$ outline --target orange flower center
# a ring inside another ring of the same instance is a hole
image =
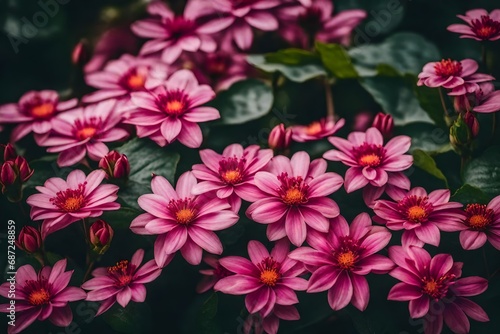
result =
[[[31,115],[37,118],[46,118],[50,116],[54,113],[55,109],[55,107],[53,103],[47,102],[49,103],[43,103],[32,107],[31,111]]]
[[[288,205],[295,205],[299,204],[304,203],[305,199],[305,196],[303,192],[296,188],[292,188],[287,190],[283,198],[283,201]]]
[[[287,173],[283,173],[276,177],[281,183],[280,189],[279,187],[278,192],[284,204],[291,206],[304,204],[308,202],[308,198],[307,193],[309,186],[303,182],[303,180],[301,176],[289,178]]]
[[[129,285],[132,280],[133,274],[132,276],[133,268],[129,264],[129,260],[122,260],[118,262],[117,262],[115,266],[108,267],[108,272],[112,275],[115,280],[115,285],[119,287],[123,287]]]
[[[45,304],[48,304],[50,300],[50,295],[48,291],[44,288],[39,289],[31,292],[28,297],[28,302],[33,305],[37,306]]]
[[[268,269],[263,271],[262,271],[260,275],[260,281],[265,284],[269,286],[275,286],[280,276],[278,272],[276,270],[272,269]]]
[[[493,20],[487,15],[483,15],[480,20],[476,19],[471,22],[472,27],[471,27],[476,36],[484,40],[489,39],[500,33],[500,22]]]
[[[168,101],[166,104],[166,109],[169,114],[179,114],[183,111],[184,107],[184,105],[181,101],[175,100],[171,101]]]
[[[73,212],[79,209],[83,206],[84,200],[83,196],[79,195],[81,196],[75,197],[70,197],[66,199],[63,205],[65,211],[72,212]]]
[[[460,62],[454,60],[448,59],[447,60],[443,59],[442,61],[435,64],[434,67],[436,74],[443,77],[455,76],[459,76],[461,74],[462,70],[462,66]]]
[[[486,205],[478,204],[470,204],[466,207],[465,211],[467,215],[467,218],[465,222],[471,229],[476,230],[483,230],[489,226],[494,219],[494,213],[492,209],[488,209]]]
[[[307,126],[306,133],[309,135],[314,135],[318,134],[322,131],[322,127],[320,122],[314,122]]]
[[[50,201],[61,210],[67,212],[75,212],[81,209],[86,203],[84,192],[86,183],[79,185],[77,189],[66,189],[68,190],[58,192],[55,197],[51,198]]]
[[[190,223],[193,219],[195,215],[194,211],[192,209],[186,208],[184,208],[179,210],[175,213],[177,222],[181,224],[186,224]]]
[[[485,217],[481,215],[474,215],[469,218],[469,223],[472,227],[479,228],[483,228],[489,224],[489,220]]]
[[[89,127],[89,126],[78,130],[76,133],[77,138],[80,140],[86,140],[84,139],[90,138],[94,136],[97,130],[95,127]]]
[[[426,217],[427,215],[426,209],[416,205],[409,208],[407,214],[408,219],[409,219],[413,221],[420,221]]]
[[[372,153],[373,154],[370,154],[364,155],[360,157],[359,162],[362,166],[367,166],[374,167],[379,166],[381,162],[381,158],[377,155]]]
[[[242,176],[239,170],[228,170],[230,171],[223,172],[221,176],[222,178],[226,183],[233,184],[239,183],[242,179]]]
[[[219,161],[219,173],[221,178],[226,184],[233,185],[237,184],[243,181],[245,174],[245,166],[246,160],[245,158],[241,158],[234,156],[235,157],[225,158]]]
[[[144,85],[146,80],[145,76],[137,74],[132,74],[134,75],[130,75],[127,81],[127,84],[130,89],[135,90],[140,90],[144,88]]]
[[[356,255],[350,250],[345,252],[341,253],[337,256],[337,261],[339,266],[344,269],[349,269],[353,267],[355,263],[356,259]]]
[[[424,282],[424,286],[423,289],[425,293],[432,296],[437,294],[439,290],[439,285],[436,281],[432,280]]]

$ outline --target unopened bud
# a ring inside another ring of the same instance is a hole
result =
[[[21,230],[17,240],[15,242],[16,246],[24,251],[28,254],[33,254],[39,252],[42,247],[42,240],[41,233],[36,228],[29,226],[24,226]]]
[[[89,233],[89,241],[93,248],[92,250],[96,253],[100,255],[104,254],[108,249],[112,240],[114,234],[113,230],[109,224],[102,220],[97,220],[90,226]]]
[[[392,137],[393,130],[394,126],[394,121],[393,117],[389,114],[385,114],[381,112],[379,112],[375,117],[372,126],[373,127],[377,128],[381,133],[385,139],[388,139]]]
[[[112,179],[120,179],[127,180],[130,173],[130,165],[127,156],[123,154],[121,154],[116,151],[111,151],[105,156],[101,159],[99,163],[99,167],[105,171],[107,175],[107,178]]]
[[[282,150],[286,149],[290,146],[291,142],[292,133],[291,129],[285,129],[283,122],[273,128],[270,133],[268,139],[268,143],[269,147],[275,150]]]

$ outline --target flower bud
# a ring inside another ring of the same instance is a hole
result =
[[[111,151],[105,156],[101,159],[99,163],[99,167],[105,171],[107,175],[107,178],[114,179],[122,179],[127,180],[130,172],[130,165],[127,156],[123,154],[121,154],[116,151]]]
[[[42,247],[42,238],[40,232],[36,228],[29,226],[24,226],[21,230],[17,240],[15,242],[16,246],[24,251],[28,254],[33,254],[38,252]]]
[[[114,234],[113,230],[109,224],[102,220],[97,220],[90,226],[89,233],[89,239],[90,243],[93,247],[93,251],[98,254],[101,255],[105,253],[109,247]]]
[[[74,46],[72,53],[71,58],[73,65],[78,66],[82,66],[86,64],[89,60],[89,55],[88,44],[86,40],[82,39],[79,43]]]
[[[290,146],[292,133],[291,129],[285,129],[283,122],[273,128],[270,133],[268,139],[268,143],[269,147],[275,150],[282,150],[286,149]]]
[[[464,120],[467,125],[472,136],[472,138],[476,138],[478,136],[479,132],[479,123],[476,117],[473,113],[469,112],[467,112],[464,117]]]
[[[5,162],[1,165],[0,174],[0,182],[2,193],[6,195],[10,201],[16,202],[22,199],[22,184],[28,180],[32,176],[34,172],[30,167],[25,158],[18,156],[14,160],[10,160]]]
[[[14,164],[12,161],[7,161],[9,162],[4,162],[1,167],[0,174],[0,183],[2,186],[2,192],[4,193],[6,192],[6,188],[14,184],[15,180],[16,182],[17,175]]]
[[[461,155],[466,155],[470,154],[470,146],[472,139],[472,134],[470,129],[461,113],[455,121],[450,128],[450,142],[455,151]]]
[[[385,139],[391,138],[394,126],[394,121],[393,117],[389,114],[385,114],[381,112],[379,112],[375,117],[372,126],[373,127],[377,128],[381,133]]]
[[[13,146],[9,143],[7,144],[0,144],[0,159],[3,159],[1,160],[0,161],[2,163],[7,161],[14,160],[17,156],[17,154]]]

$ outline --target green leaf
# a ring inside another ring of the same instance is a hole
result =
[[[451,200],[459,202],[463,204],[470,204],[475,203],[486,204],[489,202],[489,198],[484,192],[477,188],[468,184],[465,184],[455,192],[451,198]]]
[[[130,302],[125,309],[117,304],[109,311],[106,312],[103,316],[104,320],[117,332],[122,333],[138,334],[139,333],[150,333],[152,321],[151,316],[151,311],[147,303],[138,303]]]
[[[131,221],[143,212],[135,209],[129,208],[134,207],[138,208],[137,199],[134,194],[134,201],[131,197],[125,201],[121,192],[120,194],[121,198],[129,207],[122,207],[118,210],[110,211],[105,211],[100,218],[104,220],[108,223],[114,228],[129,229]],[[149,192],[149,190],[145,193]]]
[[[422,68],[426,63],[440,59],[440,55],[436,46],[418,34],[405,32],[401,32],[388,37],[385,41],[379,44],[368,44],[353,48],[349,52],[355,67],[360,76],[377,76],[380,64],[385,64],[389,65],[402,74],[410,73],[417,74],[421,72]]]
[[[325,67],[331,73],[337,78],[345,79],[348,78],[355,78],[359,76],[355,69],[353,65],[350,57],[346,50],[342,46],[338,44],[325,44],[320,42],[316,42],[315,47],[318,52]]]
[[[218,305],[218,295],[214,292],[203,304],[200,311],[198,315],[197,323],[198,329],[198,333],[208,334],[217,333],[217,325],[215,319],[217,313]]]
[[[407,135],[411,137],[412,141],[410,152],[416,149],[420,149],[427,152],[438,153],[443,153],[452,149],[449,143],[449,136],[448,132],[429,123],[418,122],[414,122],[401,127],[397,127],[395,133],[398,135]]]
[[[361,85],[370,93],[375,100],[382,108],[386,112],[392,115],[394,119],[395,125],[404,125],[413,122],[420,122],[433,123],[427,113],[420,107],[419,102],[414,94],[410,83],[402,77],[370,77],[364,78],[360,81]]]
[[[447,179],[440,169],[438,168],[434,159],[430,155],[425,152],[421,150],[417,149],[412,153],[414,160],[413,165],[423,170],[444,182],[447,188],[449,188]]]
[[[270,111],[273,104],[273,93],[271,87],[260,81],[255,79],[247,79],[249,80],[240,81],[234,84],[227,90],[220,93],[210,104],[219,110],[221,115],[221,122],[224,124],[240,124],[257,119],[265,115]]]
[[[415,83],[414,89],[421,108],[425,110],[429,116],[434,122],[436,125],[443,129],[448,129],[444,116],[444,112],[441,101],[438,88],[432,88],[424,86],[417,86]],[[414,82],[417,82],[417,78],[414,76]]]
[[[317,56],[315,58],[303,57],[297,52],[288,50],[298,50],[296,49],[289,49],[287,50],[283,50],[276,53],[264,55],[251,55],[247,56],[247,61],[252,65],[263,71],[271,73],[278,72],[282,73],[288,79],[295,82],[304,82],[313,78],[327,75],[326,71]],[[307,52],[304,49],[299,51]]]
[[[494,146],[484,151],[482,155],[472,160],[464,169],[464,183],[468,184],[481,190],[487,195],[491,197],[497,196],[500,192],[500,146]]]

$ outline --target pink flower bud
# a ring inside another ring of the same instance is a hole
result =
[[[269,147],[275,150],[282,150],[287,149],[290,145],[291,141],[292,133],[291,129],[285,129],[283,122],[273,128],[270,133],[268,139],[268,143]]]
[[[97,220],[90,226],[89,233],[89,238],[90,242],[93,247],[93,251],[101,255],[105,253],[109,247],[114,234],[113,230],[109,224],[102,220]]]
[[[464,117],[465,122],[467,125],[471,134],[472,138],[476,138],[479,133],[479,123],[476,117],[473,113],[469,112],[467,112]]]
[[[394,121],[392,116],[388,114],[385,114],[381,112],[379,112],[375,117],[372,126],[373,127],[377,128],[382,134],[385,139],[391,138],[392,137],[392,133],[394,126]]]
[[[7,144],[0,144],[0,160],[1,158],[0,162],[3,162],[13,160],[17,157],[17,154],[13,146],[9,143]]]
[[[29,254],[37,253],[41,249],[42,245],[42,238],[40,232],[36,228],[29,226],[24,226],[21,230],[17,240],[15,242],[16,246],[24,251]]]
[[[14,163],[17,169],[19,174],[18,175],[21,182],[22,183],[26,182],[33,174],[35,170],[31,169],[28,163],[24,157],[19,156],[15,159]]]
[[[130,172],[130,165],[127,157],[123,154],[121,154],[116,151],[111,151],[105,156],[101,159],[99,163],[99,167],[105,171],[107,175],[107,178],[116,179],[127,179]]]
[[[14,162],[10,161],[7,161],[2,164],[0,172],[0,183],[2,186],[2,192],[4,193],[6,192],[6,188],[12,185],[16,181],[17,175],[15,168]]]
[[[89,55],[88,44],[86,40],[82,39],[73,49],[71,57],[72,63],[77,66],[82,66],[86,64],[89,60]]]

